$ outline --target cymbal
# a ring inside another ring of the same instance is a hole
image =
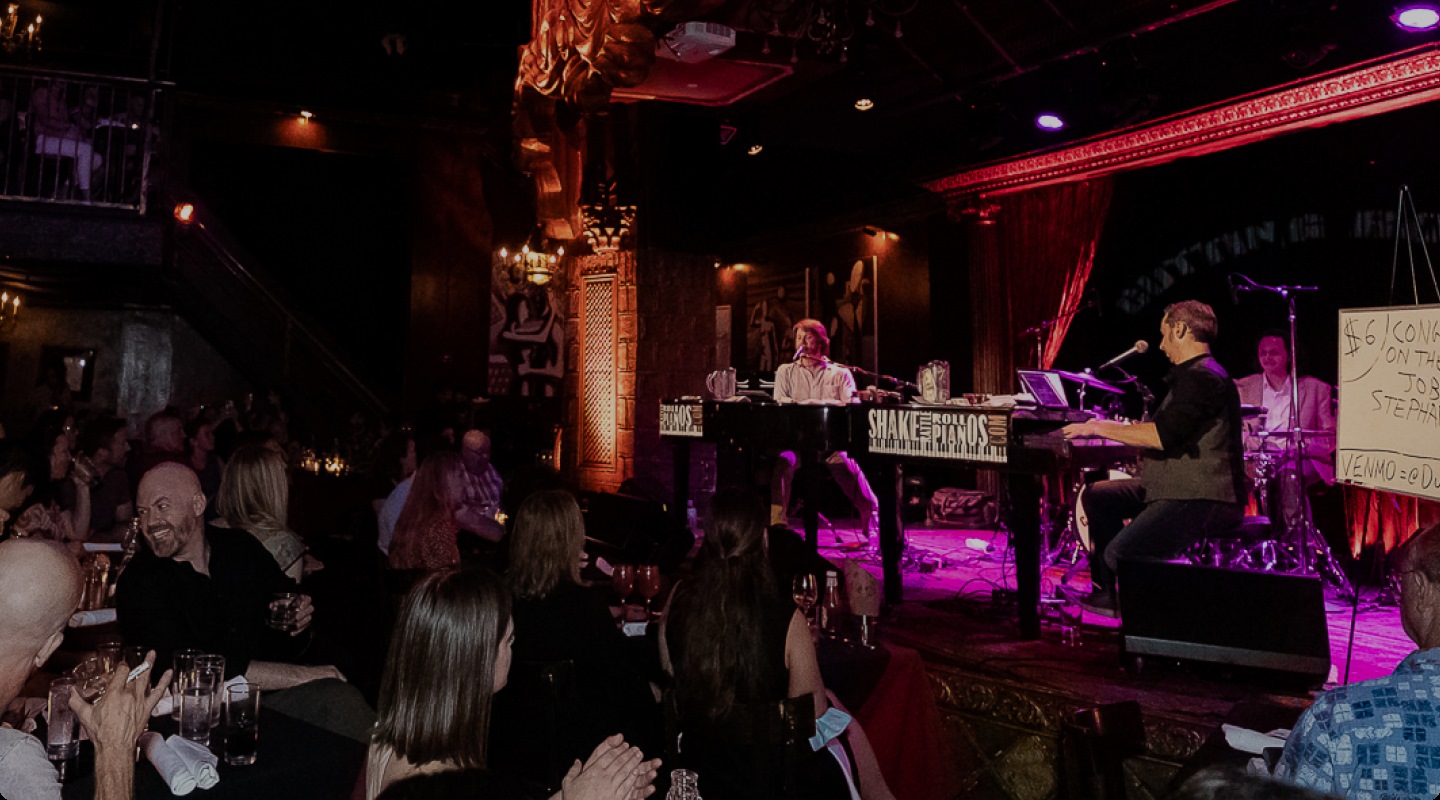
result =
[[[1240,408],[1242,417],[1247,418],[1269,413],[1267,408],[1261,406],[1245,404],[1241,404]]]
[[[1099,379],[1088,373],[1078,373],[1059,370],[1054,371],[1063,378],[1071,380],[1102,391],[1119,394],[1124,392],[1122,389]]]

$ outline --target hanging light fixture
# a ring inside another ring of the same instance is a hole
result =
[[[768,48],[770,38],[790,37],[797,42],[805,41],[818,56],[836,58],[842,62],[848,60],[848,44],[862,28],[882,27],[881,19],[892,21],[891,32],[896,39],[904,36],[902,20],[919,6],[919,0],[752,0],[749,6],[750,28],[756,31],[767,31],[765,43]],[[792,62],[797,60],[798,52],[792,51]]]
[[[565,254],[565,247],[559,246],[552,251],[546,246],[538,245],[533,249],[528,240],[518,252],[511,253],[507,248],[501,247],[496,254],[501,262],[512,265],[528,282],[541,286],[548,284],[560,271],[560,264]]]

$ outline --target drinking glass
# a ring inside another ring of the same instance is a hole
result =
[[[255,762],[257,748],[260,687],[254,684],[227,687],[225,691],[226,697],[225,709],[224,746],[226,763],[233,765],[249,765]]]
[[[211,732],[211,708],[213,704],[214,690],[209,675],[201,676],[197,675],[195,681],[181,690],[179,697],[180,719],[179,733],[181,737],[208,746]]]
[[[619,596],[622,606],[626,604],[635,587],[635,568],[629,564],[615,564],[612,575],[612,587]]]
[[[174,703],[171,713],[172,719],[180,720],[180,701],[182,690],[194,683],[196,673],[195,668],[196,659],[203,654],[201,650],[189,648],[175,651],[173,655],[173,674],[170,689]]]
[[[657,565],[641,565],[636,568],[636,588],[641,596],[645,599],[645,605],[647,618],[652,614],[652,599],[660,593],[660,572]]]
[[[269,608],[268,626],[273,629],[288,632],[296,630],[298,626],[298,615],[297,606],[299,595],[295,593],[277,593],[272,596]]]
[[[107,675],[121,664],[122,642],[117,638],[107,638],[101,640],[97,645],[97,654],[103,670]]]
[[[51,681],[47,701],[47,757],[53,762],[63,781],[67,763],[78,754],[79,745],[76,716],[69,706],[69,698],[76,689],[76,681],[71,677],[60,677]]]
[[[106,687],[109,675],[103,668],[101,659],[97,656],[89,656],[79,662],[71,671],[76,686],[75,690],[86,700],[92,702],[102,695]]]
[[[131,669],[139,667],[144,661],[150,649],[142,646],[130,646],[123,649],[123,658],[125,666]]]
[[[811,612],[818,600],[819,594],[818,582],[815,575],[808,573],[795,574],[792,580],[792,596],[796,604],[802,611],[807,623],[811,621]]]
[[[209,682],[214,688],[211,710],[211,724],[212,728],[220,724],[221,709],[225,698],[223,694],[225,679],[225,656],[216,654],[204,654],[196,658],[196,669],[203,680],[208,678]]]

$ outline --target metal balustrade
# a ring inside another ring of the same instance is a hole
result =
[[[159,120],[169,84],[139,79],[46,70],[0,67],[0,200],[21,201],[127,209],[145,213],[147,191],[154,181],[157,148],[163,144]]]

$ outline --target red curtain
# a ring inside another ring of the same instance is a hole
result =
[[[1379,545],[1383,553],[1389,553],[1409,539],[1417,530],[1440,520],[1440,504],[1408,496],[1345,485],[1343,489],[1352,555],[1358,556],[1365,547]]]
[[[1001,257],[1008,279],[1011,336],[1017,336],[1013,349],[1015,363],[1010,368],[1035,365],[1037,347],[1033,336],[1019,336],[1026,329],[1052,319],[1060,319],[1047,333],[1041,358],[1042,368],[1052,367],[1074,314],[1079,307],[1092,269],[1096,245],[1106,217],[1113,190],[1113,179],[1105,177],[1083,182],[1047,186],[1000,198]]]

